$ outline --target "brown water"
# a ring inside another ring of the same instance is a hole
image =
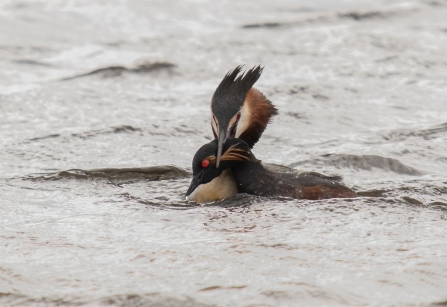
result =
[[[0,306],[442,306],[447,302],[447,1],[418,1],[268,1],[91,1],[1,1],[0,11]],[[202,207],[183,199],[190,180],[190,165],[194,152],[212,137],[209,121],[209,99],[225,72],[244,62],[249,67],[261,63],[266,67],[257,85],[276,105],[280,112],[253,151],[259,159],[304,170],[344,175],[344,182],[363,196],[356,199],[311,201],[240,196]]]

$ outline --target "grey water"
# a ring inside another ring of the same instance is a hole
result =
[[[447,1],[440,0],[342,1],[238,1],[34,0],[4,0],[0,4],[0,306],[446,306],[447,300]],[[345,184],[359,193],[359,198],[312,201],[282,198],[272,199],[241,195],[213,204],[197,205],[184,199],[191,177],[191,161],[196,149],[212,139],[209,105],[211,95],[225,73],[239,64],[266,66],[257,86],[280,110],[253,151],[259,159],[303,170],[343,175]]]

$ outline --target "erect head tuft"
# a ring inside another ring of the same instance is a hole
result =
[[[225,96],[229,95],[235,98],[238,97],[244,99],[248,91],[256,82],[260,77],[264,68],[259,65],[254,67],[245,72],[241,73],[243,65],[240,65],[235,68],[227,73],[217,88],[213,96],[213,100],[217,99],[218,100]]]
[[[241,108],[244,103],[247,93],[253,86],[260,77],[263,69],[262,67],[258,65],[247,71],[241,73],[242,69],[242,66],[238,66],[234,69],[228,72],[220,83],[212,96],[211,107],[213,114],[219,119],[226,119],[229,121]]]
[[[236,137],[237,127],[243,113],[243,107],[246,100],[247,94],[261,75],[263,68],[259,64],[245,72],[242,72],[242,66],[238,66],[227,73],[215,91],[212,97],[211,104],[212,118],[211,123],[215,137],[218,139],[218,144],[217,161],[216,166],[219,167],[220,158],[222,151],[222,147],[227,139]],[[245,123],[249,118],[244,118]]]

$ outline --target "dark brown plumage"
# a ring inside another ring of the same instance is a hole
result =
[[[273,116],[278,114],[277,110],[275,107],[261,92],[254,88],[251,88],[248,92],[244,104],[247,104],[250,113],[249,118],[249,122],[248,126],[245,130],[241,131],[241,135],[235,135],[235,137],[239,138],[245,141],[251,149],[258,142],[262,134],[271,120]]]
[[[296,173],[295,171],[287,172],[276,172],[266,168],[251,152],[248,143],[236,138],[226,140],[223,148],[224,150],[219,167],[215,167],[215,153],[217,149],[217,139],[201,147],[193,158],[193,179],[186,195],[188,199],[200,202],[204,202],[223,199],[216,199],[215,192],[216,188],[226,189],[228,185],[234,184],[230,181],[226,183],[221,181],[219,186],[209,183],[219,179],[224,171],[231,170],[238,192],[261,196],[281,196],[299,199],[309,199],[314,200],[332,198],[349,198],[357,196],[355,192],[343,185],[339,176],[327,176],[313,172]],[[223,198],[234,195],[228,192]],[[200,189],[200,199],[195,197]],[[203,164],[204,159],[209,162]],[[214,195],[208,198],[207,195]]]

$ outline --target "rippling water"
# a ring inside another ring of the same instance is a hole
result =
[[[261,1],[100,1],[3,1],[0,5],[0,273],[0,306],[442,306],[447,304],[447,47],[447,1]],[[361,198],[312,201],[261,198],[243,195],[202,207],[183,199],[190,180],[190,165],[194,152],[212,137],[209,121],[209,99],[225,72],[242,63],[250,67],[260,63],[266,67],[257,87],[277,105],[280,112],[253,151],[259,159],[304,170],[344,175],[344,182],[358,192]]]

